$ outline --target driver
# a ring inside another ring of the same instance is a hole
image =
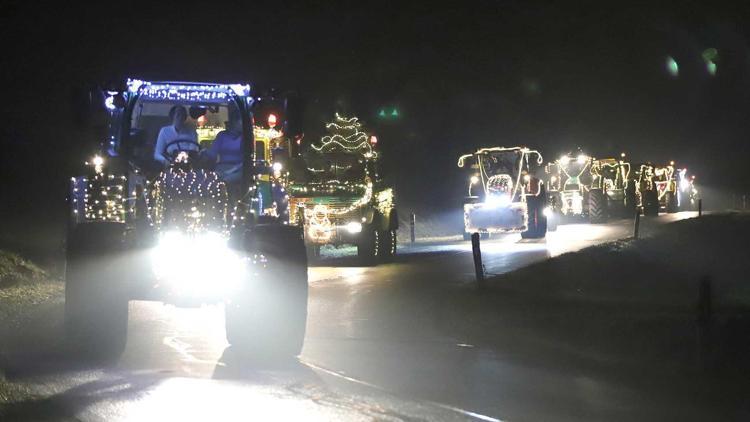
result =
[[[175,105],[170,109],[169,114],[172,124],[161,128],[158,135],[154,154],[154,158],[165,165],[169,163],[170,157],[179,151],[199,151],[197,131],[186,124],[187,116],[187,111],[182,105]]]

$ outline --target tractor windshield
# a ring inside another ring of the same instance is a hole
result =
[[[502,151],[504,152],[482,153],[479,158],[481,163],[482,170],[486,177],[489,177],[499,175],[509,175],[513,177],[518,174],[521,161],[521,152],[513,151]]]
[[[205,104],[200,103],[155,101],[148,98],[140,98],[135,105],[130,116],[130,143],[134,156],[143,161],[151,160],[165,164],[179,151],[188,151],[210,153],[206,160],[212,166],[220,163],[237,165],[242,163],[240,152],[242,124],[237,106],[232,102]],[[221,145],[212,146],[216,140],[222,138]],[[220,136],[221,131],[226,132]]]

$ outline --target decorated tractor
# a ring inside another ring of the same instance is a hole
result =
[[[295,355],[300,352],[305,332],[307,301],[307,262],[301,229],[288,225],[288,207],[280,161],[294,155],[293,144],[274,131],[275,127],[253,126],[253,114],[262,109],[261,104],[266,99],[247,84],[128,81],[121,86],[94,92],[92,106],[107,120],[107,136],[82,174],[71,179],[69,197],[70,213],[66,246],[66,288],[65,321],[69,336],[88,353],[120,353],[126,343],[129,300],[154,300],[191,307],[213,302],[224,305],[227,341],[239,349],[261,353]]]
[[[678,204],[681,211],[687,211],[696,210],[698,207],[699,194],[697,189],[695,186],[695,175],[689,175],[686,168],[678,169],[677,171]]]
[[[370,265],[391,259],[396,254],[398,219],[395,207],[393,189],[385,184],[379,170],[379,154],[375,149],[377,138],[366,133],[356,117],[346,117],[336,114],[334,121],[325,125],[329,134],[323,137],[319,143],[311,145],[301,162],[292,173],[292,181],[289,190],[291,196],[290,203],[291,223],[303,228],[308,256],[314,259],[319,257],[322,246],[340,247],[346,245],[356,245],[358,257],[363,264]]]
[[[574,219],[590,219],[593,223],[604,219],[606,214],[606,199],[603,191],[597,190],[592,194],[593,181],[591,172],[592,158],[584,154],[573,155],[567,154],[552,162],[548,163],[545,167],[545,172],[547,180],[547,189],[551,210],[551,220],[550,229],[555,230],[558,223]]]
[[[550,224],[551,231],[556,228],[557,223],[573,219],[587,220],[592,223],[604,223],[609,219],[630,216],[635,210],[635,183],[629,183],[630,173],[630,164],[622,159],[609,158],[597,159],[584,154],[575,156],[568,154],[546,165],[545,169],[554,224]]]
[[[674,162],[670,162],[668,165],[660,166],[656,166],[650,163],[641,164],[636,174],[638,190],[636,194],[638,204],[641,208],[645,216],[657,216],[661,209],[668,213],[675,213],[679,211],[679,200],[677,186],[677,174],[675,173]]]
[[[547,231],[547,196],[544,185],[535,174],[543,162],[540,152],[523,147],[494,147],[480,149],[473,153],[461,156],[458,161],[458,167],[468,169],[468,193],[464,202],[464,239],[469,239],[472,233],[479,233],[482,237],[487,238],[496,233],[513,233],[520,232],[523,238],[544,238]]]
[[[637,187],[635,183],[630,181],[631,168],[629,163],[623,160],[626,154],[622,153],[620,159],[611,158],[599,159],[592,159],[591,170],[592,181],[589,198],[599,199],[603,195],[597,194],[591,195],[591,191],[599,191],[603,193],[604,201],[602,205],[594,206],[591,201],[589,204],[590,210],[589,216],[592,222],[604,222],[608,219],[619,218],[628,218],[633,216],[637,207],[636,196]]]

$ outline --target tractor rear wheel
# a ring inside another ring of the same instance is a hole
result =
[[[589,213],[590,223],[597,224],[606,223],[607,219],[607,197],[605,193],[602,189],[591,189],[589,193]]]
[[[624,211],[623,218],[633,218],[635,214],[637,207],[637,200],[636,187],[634,182],[629,181],[625,189],[624,196]]]
[[[674,192],[666,192],[665,194],[666,210],[667,213],[674,213],[678,212],[678,202],[677,197]]]
[[[644,216],[658,216],[659,212],[659,206],[658,193],[655,189],[645,190],[647,191],[642,192],[643,210]]]
[[[547,197],[543,184],[537,196],[528,196],[527,201],[528,223],[526,231],[521,233],[523,239],[540,239],[546,237],[547,227],[547,218],[544,214],[544,209],[547,204]]]

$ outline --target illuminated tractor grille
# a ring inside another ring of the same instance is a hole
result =
[[[162,173],[155,186],[153,193],[153,206],[151,210],[153,219],[158,224],[164,226],[174,226],[190,230],[197,230],[209,228],[221,230],[225,228],[227,213],[228,198],[225,185],[214,172],[196,171],[187,171],[171,169]]]
[[[359,217],[358,210],[360,208],[355,206],[355,201],[350,199],[334,198],[294,198],[290,201],[292,206],[291,212],[292,220],[298,224],[304,220],[305,238],[314,243],[328,243],[339,238],[338,233],[339,228],[345,225],[350,221]]]
[[[71,185],[71,194],[73,218],[75,222],[90,221],[124,222],[126,217],[126,209],[125,204],[127,192],[125,188],[126,178],[122,176],[107,175],[103,173],[98,173],[94,176],[89,178],[73,178]]]
[[[564,191],[560,192],[561,198],[561,213],[564,215],[579,215],[583,213],[583,197],[579,191]]]

